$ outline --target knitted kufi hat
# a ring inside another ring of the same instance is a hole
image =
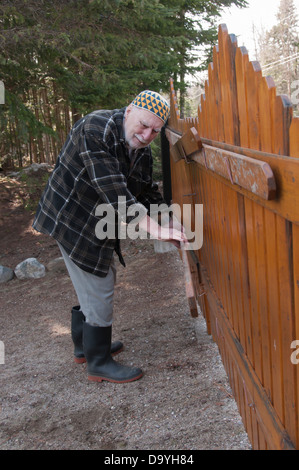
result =
[[[139,108],[147,110],[159,117],[165,124],[169,115],[170,109],[168,104],[166,100],[158,93],[149,90],[145,90],[140,93],[132,102],[133,105]]]

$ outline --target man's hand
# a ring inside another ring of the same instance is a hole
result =
[[[176,246],[177,248],[181,248],[181,243],[188,243],[188,239],[187,239],[185,234],[183,231],[168,227],[161,227],[160,225],[160,231],[158,239],[165,242],[169,242]]]
[[[140,228],[150,234],[152,238],[154,238],[165,242],[169,242],[173,244],[179,249],[181,243],[189,243],[187,238],[183,227],[179,223],[179,230],[170,225],[166,226],[162,226],[158,224],[155,220],[146,215],[139,223]]]

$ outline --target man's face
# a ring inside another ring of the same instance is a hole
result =
[[[128,105],[126,112],[124,125],[125,137],[126,141],[130,148],[135,149],[143,148],[147,146],[156,138],[164,124],[164,122],[157,116],[147,110],[138,108],[132,105]]]

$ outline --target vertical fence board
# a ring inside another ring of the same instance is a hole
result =
[[[235,65],[236,71],[236,83],[237,93],[238,111],[239,121],[240,143],[241,147],[249,147],[249,142],[248,115],[247,96],[246,75],[247,65],[249,62],[248,53],[245,47],[237,48]]]
[[[224,126],[223,121],[224,117],[223,108],[222,96],[221,95],[220,76],[219,49],[219,45],[215,45],[213,52],[213,61],[214,79],[215,101],[216,109],[215,120],[216,124],[215,129],[215,134],[213,137],[217,140],[224,142]]]
[[[265,152],[271,153],[274,151],[273,144],[274,139],[273,132],[273,104],[275,97],[276,88],[272,77],[262,77],[259,83],[258,90],[258,99],[260,118],[259,133],[260,131],[260,143],[261,141],[260,149]]]
[[[294,300],[294,334],[292,342],[295,341],[299,341],[299,225],[293,224],[293,274]],[[289,148],[290,150],[290,156],[295,157],[299,157],[299,118],[293,118],[290,128],[289,134],[290,144]],[[295,382],[296,386],[295,395],[296,401],[294,413],[296,420],[295,426],[297,431],[296,438],[296,448],[299,449],[299,353],[296,357],[298,363],[293,365],[295,376]],[[295,343],[298,351],[299,343]],[[297,351],[293,347],[290,352]]]
[[[295,335],[294,326],[294,317],[293,292],[292,253],[292,239],[292,227],[290,222],[286,221],[279,224],[279,230],[280,248],[278,252],[279,280],[280,289],[282,293],[280,298],[281,320],[282,355],[283,375],[284,411],[284,423],[291,439],[295,442],[296,438],[295,391],[295,370],[290,360],[290,346]]]
[[[273,394],[273,380],[271,345],[275,338],[271,338],[271,317],[280,315],[277,308],[278,302],[277,291],[278,293],[278,280],[276,266],[272,266],[269,270],[269,263],[271,264],[274,253],[276,258],[277,247],[275,241],[273,243],[272,231],[276,221],[276,216],[266,209],[262,209],[264,217],[263,223],[264,229],[264,240],[260,247],[262,251],[261,256],[265,253],[265,274],[266,284],[264,287],[264,294],[265,306],[261,309],[262,314],[263,350],[263,385],[270,400],[272,400]],[[276,89],[273,79],[270,77],[262,77],[258,85],[259,126],[260,136],[260,150],[271,153],[275,150],[273,144],[274,138],[274,118],[273,118]],[[275,386],[275,390],[280,389],[281,377],[279,373],[278,380],[274,378],[278,382]]]
[[[293,225],[293,275],[294,297],[294,313],[295,317],[294,334],[292,341],[292,344],[295,340],[295,349],[294,346],[291,350],[291,353],[295,352],[299,350],[299,225]],[[297,363],[293,364],[293,366],[295,377],[295,382],[296,386],[295,393],[295,405],[294,416],[296,420],[295,424],[296,430],[296,448],[299,449],[299,352],[296,356]]]

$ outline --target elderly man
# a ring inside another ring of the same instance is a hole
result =
[[[72,335],[76,362],[87,362],[88,379],[95,381],[105,380],[120,383],[138,380],[143,374],[141,369],[122,365],[115,361],[112,356],[121,351],[123,345],[118,341],[112,343],[113,300],[116,271],[113,258],[114,250],[118,255],[120,262],[124,265],[118,237],[98,236],[96,230],[99,219],[96,214],[97,209],[102,203],[115,211],[116,224],[132,222],[132,216],[121,216],[124,212],[119,210],[119,201],[125,201],[126,215],[130,206],[138,207],[142,216],[139,220],[139,227],[158,240],[173,242],[177,247],[182,242],[187,242],[183,231],[174,229],[170,232],[151,219],[149,213],[150,205],[163,203],[163,199],[152,180],[152,158],[150,144],[166,122],[169,114],[168,102],[158,93],[147,90],[140,93],[127,108],[111,110],[97,110],[80,119],[72,128],[57,160],[56,165],[41,198],[33,224],[36,230],[50,235],[57,241],[64,259],[80,305],[72,309]]]

